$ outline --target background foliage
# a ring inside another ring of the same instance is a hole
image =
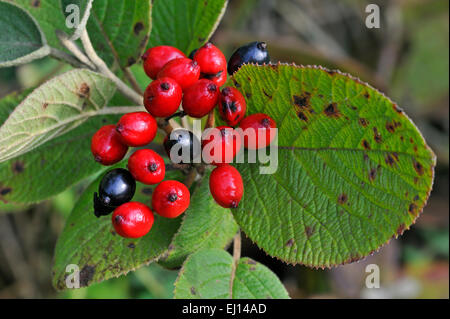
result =
[[[419,297],[448,296],[448,286],[443,283],[448,276],[448,201],[447,195],[448,184],[448,2],[436,1],[410,4],[403,2],[382,6],[382,12],[386,12],[380,30],[369,30],[362,27],[364,19],[364,3],[360,1],[231,1],[223,20],[212,40],[229,55],[235,46],[258,38],[269,43],[273,61],[320,64],[330,68],[338,68],[358,76],[390,95],[416,122],[438,156],[436,183],[432,199],[416,226],[398,241],[393,241],[379,253],[360,263],[325,271],[313,271],[300,266],[290,267],[266,256],[248,240],[244,241],[245,256],[249,256],[276,272],[292,297],[318,296],[370,297],[370,292],[362,289],[365,263],[374,262],[381,264],[384,289],[380,292],[385,296]],[[38,205],[22,205],[0,204],[0,230],[0,296],[56,296],[50,285],[48,270],[55,240],[75,203],[83,204],[83,195],[79,192],[94,180],[78,182],[91,174],[88,156],[76,169],[81,169],[78,180],[63,178],[55,183],[39,179],[31,179],[26,175],[40,169],[59,169],[48,159],[89,147],[81,137],[90,135],[103,121],[114,122],[114,116],[98,116],[90,119],[81,126],[76,139],[68,140],[62,135],[51,145],[41,145],[33,157],[26,154],[16,160],[4,162],[0,167],[0,181],[11,179],[21,186],[26,179],[28,190],[9,194],[22,202],[34,202],[59,193],[55,190],[35,187],[40,183],[51,184],[56,189],[64,189],[70,185],[76,184],[60,195]],[[164,270],[157,265],[151,265],[131,274],[77,291],[69,291],[59,295],[70,297],[171,297],[176,272]],[[69,68],[46,58],[21,67],[0,69],[0,94],[34,87]],[[172,27],[184,35],[174,40],[187,53],[205,40],[209,34],[197,34],[185,26],[200,25],[202,30],[214,29],[215,25],[206,25],[210,19],[196,18],[205,16],[195,0],[181,10],[173,5],[174,1],[155,1],[152,13],[162,17],[179,12],[185,21]],[[144,25],[137,24],[138,38],[145,34],[147,19],[134,7],[133,23],[104,27],[112,39],[130,36],[133,40],[124,42],[134,52],[140,48],[138,39],[134,38],[137,21]],[[32,16],[40,20],[49,21],[42,28],[49,44],[58,46],[52,30],[58,23],[53,15],[40,16],[49,2],[40,1],[41,6],[35,7],[33,1],[15,1],[20,5],[27,6]],[[96,47],[105,53],[103,57],[113,68],[122,69],[139,55],[117,56],[106,47]],[[169,39],[168,30],[162,28],[154,18],[149,45]],[[108,6],[94,10],[98,18],[93,22],[108,21]],[[146,83],[138,64],[131,68],[143,88]],[[21,100],[14,96],[2,101],[0,115],[8,113],[8,101]],[[165,262],[176,264],[180,253],[175,249]],[[111,275],[121,272],[120,266],[108,270]],[[75,258],[87,258],[82,251],[75,251]],[[406,294],[395,290],[397,286],[406,287]],[[125,105],[116,96],[112,104]],[[189,219],[187,214],[183,225],[189,230]],[[87,27],[100,32],[98,24]],[[66,147],[68,142],[77,143],[75,148]],[[114,259],[119,252],[113,252],[110,258]],[[101,41],[95,41],[95,45],[102,45]],[[61,174],[68,170],[61,167]]]

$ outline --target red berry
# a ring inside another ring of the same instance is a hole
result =
[[[143,61],[143,66],[146,74],[152,79],[156,79],[158,73],[164,66],[166,64],[170,61],[177,58],[186,58],[185,54],[181,51],[174,47],[168,46],[155,46],[157,47],[150,48],[146,51],[142,57]]]
[[[123,115],[119,121],[116,127],[117,132],[119,133],[123,143],[129,146],[135,147],[147,145],[153,140],[156,135],[157,129],[157,122],[151,115],[146,112],[134,112]]]
[[[202,152],[203,158],[206,163],[210,163],[217,166],[228,163],[231,163],[241,147],[241,137],[233,128],[225,126],[220,126],[210,130],[205,130],[204,136],[202,136]]]
[[[220,87],[226,83],[227,79],[227,72],[224,70],[225,71],[221,71],[216,74],[211,75],[207,74],[203,74],[199,77],[202,78],[208,79],[215,83],[218,87]]]
[[[177,58],[167,63],[158,74],[158,78],[168,77],[174,79],[180,85],[183,90],[195,83],[199,79],[200,73],[200,68],[195,61],[187,58]]]
[[[215,46],[209,42],[203,46],[198,49],[194,55],[194,61],[196,61],[200,67],[201,72],[204,74],[216,74],[221,71],[226,72],[227,62],[225,57],[223,53]]]
[[[246,111],[246,103],[245,99],[241,93],[235,88],[231,87],[227,87],[222,90],[221,95],[219,100],[218,109],[220,115],[223,120],[226,121],[229,126],[235,126],[244,118]]]
[[[91,142],[91,151],[94,156],[95,160],[103,165],[111,165],[116,163],[123,159],[129,147],[123,143],[119,134],[116,130],[116,125],[105,125],[98,130],[93,136]]]
[[[261,113],[257,113],[246,117],[242,120],[240,124],[240,128],[244,131],[244,144],[245,148],[250,149],[257,149],[266,147],[272,142],[276,135],[276,131],[274,130],[276,127],[276,122],[272,118],[265,114]],[[263,137],[265,133],[265,142]],[[257,137],[261,137],[260,141]]]
[[[151,83],[146,89],[144,93],[144,105],[147,110],[152,116],[157,117],[166,117],[172,115],[178,108],[181,102],[182,98],[182,90],[180,86],[174,79],[167,77],[161,77]]]
[[[241,176],[238,170],[232,166],[227,164],[215,168],[212,172],[210,176],[209,183],[210,191],[213,197],[217,203],[221,206],[225,208],[237,208],[240,201],[243,195],[244,190],[243,181]]]
[[[214,107],[217,104],[220,93],[219,89],[216,84],[209,80],[205,79],[201,79],[189,87],[184,91],[183,101],[183,110],[190,116],[196,118],[200,118],[208,114]]]
[[[112,222],[116,232],[121,236],[127,238],[138,238],[143,236],[147,234],[150,230],[153,224],[154,220],[154,216],[150,208],[143,204],[138,202],[130,202],[123,204],[114,210],[112,217]]]
[[[190,201],[190,194],[188,188],[183,184],[177,181],[173,180],[168,180],[160,183],[155,189],[153,193],[152,200],[152,206],[156,213],[164,217],[169,218],[175,218],[184,212],[188,208]]]
[[[163,158],[158,154],[152,150],[148,149],[139,149],[133,153],[130,157],[128,161],[128,168],[130,172],[136,180],[142,183],[149,185],[160,183],[164,179],[165,173],[165,166]]]

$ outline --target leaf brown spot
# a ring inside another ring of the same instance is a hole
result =
[[[375,179],[377,174],[377,170],[376,168],[372,168],[369,173],[369,179],[372,183]]]
[[[294,239],[292,238],[288,240],[285,245],[287,247],[292,247],[294,243]]]
[[[249,99],[252,97],[252,94],[247,92],[245,94],[248,100]]]
[[[96,267],[94,266],[89,265],[85,265],[80,272],[80,285],[83,287],[88,286],[89,282],[93,279],[95,273]]]
[[[382,142],[382,138],[378,131],[377,127],[373,127],[374,139],[377,143],[381,143]]]
[[[45,102],[42,104],[42,107],[44,110],[48,107],[49,103]]]
[[[140,34],[139,33],[144,29],[144,24],[140,21],[136,23],[133,28],[134,33],[136,36]]]
[[[419,195],[416,195],[413,199],[414,201],[418,201],[420,199]]]
[[[409,206],[408,210],[409,212],[410,213],[415,216],[417,213],[418,206],[414,203],[411,203]]]
[[[12,188],[10,187],[0,187],[0,197],[3,197],[12,192]]]
[[[422,164],[415,160],[414,159],[413,166],[414,164],[414,168],[418,174],[419,175],[423,175],[424,173],[424,168]]]
[[[336,103],[331,103],[325,108],[324,112],[326,116],[330,117],[334,117],[336,118],[340,116],[340,114]]]
[[[363,118],[359,118],[358,121],[361,126],[366,127],[367,127],[367,126],[369,123],[367,119]]]
[[[405,224],[403,222],[397,229],[396,231],[397,235],[402,235],[406,228]]]
[[[398,105],[394,103],[393,106],[393,108],[397,113],[402,114],[403,112],[398,106]]]
[[[190,289],[190,291],[192,295],[196,295],[197,294],[196,290],[194,286],[193,285]]]
[[[394,124],[391,122],[386,122],[386,130],[391,133],[394,133],[396,128],[395,124]]]
[[[369,150],[371,149],[370,144],[368,141],[364,139],[362,142],[362,145],[364,149]]]
[[[19,174],[23,172],[24,170],[24,163],[21,161],[15,161],[12,165],[12,170],[14,173],[18,173]]]
[[[385,160],[386,164],[390,165],[388,166],[393,166],[395,164],[395,160],[391,154],[387,154]]]
[[[304,92],[301,96],[295,95],[293,95],[293,100],[295,105],[299,107],[301,109],[309,109],[310,107],[310,100],[311,94],[308,92]]]
[[[38,6],[39,8],[41,3],[40,0],[31,0],[31,6],[37,8]]]
[[[346,202],[347,204],[348,198],[347,194],[343,193],[340,195],[339,195],[338,199],[338,203],[342,205],[344,205]]]
[[[85,98],[89,97],[90,92],[90,88],[88,84],[84,82],[83,82],[80,87],[78,92],[78,96],[81,98]]]
[[[370,97],[370,94],[366,91],[363,96],[367,99],[371,98]]]
[[[237,80],[233,78],[233,82],[236,88],[240,88],[242,86],[236,81]]]
[[[264,95],[269,98],[270,101],[272,98],[272,96],[266,92],[264,88],[262,90]]]
[[[305,112],[299,111],[301,112],[297,112],[299,113],[297,114],[300,120],[307,122],[308,122],[308,117],[303,113]]]
[[[314,229],[312,227],[308,226],[305,229],[305,233],[308,240],[314,233]]]

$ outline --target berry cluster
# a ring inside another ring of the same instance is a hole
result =
[[[246,117],[246,102],[244,96],[234,87],[226,87],[220,90],[227,80],[227,71],[231,76],[243,63],[270,63],[265,42],[254,42],[237,49],[227,63],[225,55],[210,42],[193,51],[188,57],[178,49],[170,46],[159,46],[148,49],[142,57],[145,73],[153,80],[144,91],[143,103],[147,112],[134,112],[123,115],[116,125],[105,125],[94,134],[91,144],[91,150],[96,161],[104,165],[112,165],[122,160],[130,147],[144,147],[154,140],[157,132],[157,122],[154,118],[171,118],[177,115],[201,118],[209,114],[216,106],[220,116],[227,126],[219,126],[209,134],[203,135],[201,141],[188,129],[176,129],[165,137],[163,144],[168,156],[173,160],[173,155],[189,154],[189,158],[180,164],[189,164],[202,153],[204,162],[217,166],[211,173],[209,183],[212,196],[219,205],[228,208],[237,208],[243,194],[243,180],[237,169],[229,165],[241,148],[256,149],[268,146],[275,136],[270,129],[276,127],[275,121],[265,114],[254,114]],[[98,192],[94,193],[94,213],[98,217],[112,213],[112,223],[116,231],[120,236],[132,238],[142,237],[150,231],[154,221],[153,211],[144,204],[132,201],[136,187],[136,181],[149,185],[157,185],[152,196],[152,208],[158,215],[168,218],[176,218],[189,207],[190,195],[188,188],[182,183],[172,180],[165,180],[165,164],[163,158],[153,150],[142,148],[134,151],[128,159],[128,169],[118,168],[108,171],[101,180]],[[250,128],[262,130],[266,137],[264,141],[240,135],[234,128],[239,125],[243,130]],[[183,111],[176,113],[181,104]]]

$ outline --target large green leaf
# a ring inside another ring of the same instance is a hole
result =
[[[327,267],[354,261],[370,254],[412,225],[422,210],[430,194],[434,173],[435,157],[414,125],[400,108],[378,91],[354,78],[336,71],[330,71],[317,67],[302,67],[278,64],[266,66],[245,65],[235,74],[231,82],[247,97],[248,114],[263,112],[273,117],[279,127],[278,152],[278,168],[274,174],[260,174],[260,164],[237,164],[244,180],[245,192],[238,209],[232,210],[236,220],[248,236],[270,255],[293,264],[299,263],[315,267]]]
[[[220,299],[224,298],[245,299],[285,299],[289,297],[284,287],[275,274],[270,271],[267,267],[248,258],[241,258],[237,266],[234,280],[232,284],[232,296],[230,296],[231,277],[233,265],[233,258],[226,251],[218,249],[203,249],[193,254],[188,257],[181,270],[175,286],[175,298],[180,299]]]
[[[0,162],[21,155],[78,126],[90,117],[97,115],[99,110],[103,108],[115,92],[115,86],[113,82],[104,76],[90,71],[76,69],[58,76],[47,82],[35,90],[17,106],[0,128]]]
[[[84,192],[75,206],[67,221],[63,231],[56,245],[53,270],[53,284],[58,290],[66,289],[65,278],[67,265],[74,264],[80,268],[80,285],[84,286],[124,274],[153,261],[167,251],[172,238],[179,226],[181,218],[171,219],[160,217],[155,214],[155,221],[153,227],[147,235],[138,239],[125,239],[116,234],[111,222],[111,216],[95,217],[93,213],[93,193],[97,190],[101,177],[98,177]],[[133,200],[149,205],[153,186],[144,186],[138,182],[136,193]],[[183,175],[178,171],[166,171],[166,179],[180,179]],[[125,167],[124,163],[113,167]]]
[[[211,36],[217,27],[225,11],[228,0],[192,0],[188,1],[168,0],[155,0],[153,11],[153,25],[149,43],[149,47],[161,45],[173,45],[187,54],[191,51],[203,45]]]
[[[179,267],[188,255],[200,249],[211,248],[223,248],[230,243],[238,228],[229,209],[223,208],[216,204],[209,191],[209,171],[207,171],[192,196],[190,205],[188,209],[184,214],[182,223],[177,233],[174,237],[166,255],[161,258],[158,262],[164,266],[170,268]]]
[[[58,39],[55,32],[56,29],[67,32],[71,31],[66,26],[61,1],[52,0],[48,1],[38,0],[8,0],[18,5],[24,9],[35,18],[44,34],[49,46],[61,49],[63,48]]]
[[[50,49],[46,42],[46,40],[35,20],[25,11],[16,5],[6,2],[0,1],[0,67],[7,67],[27,63],[33,60],[44,57],[50,53]]]
[[[0,163],[0,200],[6,201],[26,203],[41,201],[59,193],[79,181],[95,173],[103,171],[107,168],[94,161],[90,149],[91,136],[103,125],[116,123],[119,115],[99,115],[91,118],[75,129],[61,136],[50,141],[27,153]],[[0,100],[0,114],[3,104]]]
[[[132,66],[139,59],[147,44],[151,27],[151,1],[137,0],[118,1],[110,0],[105,0],[101,1],[94,1],[87,27],[91,40],[98,54],[104,59],[107,64],[112,64],[116,59],[122,67]],[[68,2],[74,2],[71,0],[64,0]]]

